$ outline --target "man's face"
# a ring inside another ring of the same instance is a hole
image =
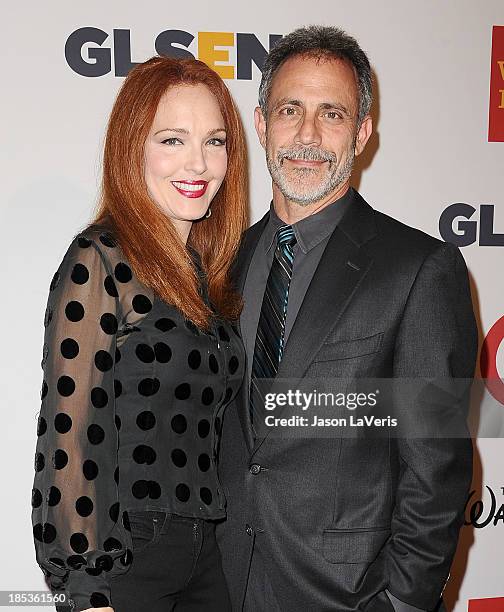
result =
[[[280,191],[286,200],[304,206],[316,203],[330,203],[347,189],[355,155],[362,151],[371,133],[371,120],[369,115],[357,129],[359,97],[356,79],[353,69],[347,62],[335,59],[294,56],[286,61],[274,76],[268,103],[268,113],[266,118],[256,108],[256,127],[261,143],[266,150],[267,164],[276,190]]]

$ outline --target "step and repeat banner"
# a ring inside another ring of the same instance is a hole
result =
[[[45,583],[35,560],[30,521],[36,422],[39,406],[44,312],[51,279],[74,233],[88,221],[97,200],[105,126],[116,93],[132,66],[158,53],[182,57],[196,56],[214,68],[226,81],[238,105],[246,129],[250,156],[252,221],[259,219],[270,205],[271,185],[263,154],[253,128],[253,115],[264,57],[279,38],[298,26],[316,24],[338,25],[356,38],[370,58],[375,74],[374,133],[355,170],[353,184],[372,206],[461,248],[470,272],[472,294],[480,332],[479,377],[494,379],[483,395],[494,398],[490,422],[472,424],[479,433],[476,443],[474,480],[466,510],[466,521],[445,593],[448,610],[478,612],[504,611],[504,384],[504,241],[504,5],[501,0],[401,1],[282,0],[235,3],[230,0],[177,2],[99,2],[63,3],[52,1],[41,3],[19,1],[3,8],[2,31],[3,58],[2,67],[2,253],[6,268],[3,277],[2,303],[4,440],[0,447],[3,491],[1,512],[2,542],[0,590],[45,590]]]

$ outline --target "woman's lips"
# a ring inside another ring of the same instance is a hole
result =
[[[170,181],[175,188],[180,193],[186,197],[191,198],[198,198],[204,195],[206,191],[208,185],[208,181]]]

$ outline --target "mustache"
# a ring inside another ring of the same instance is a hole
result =
[[[284,159],[310,161],[327,161],[334,164],[337,160],[337,156],[333,153],[319,147],[304,147],[302,148],[283,148],[278,151],[277,156],[278,162],[281,163]]]

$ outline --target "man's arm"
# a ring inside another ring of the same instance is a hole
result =
[[[424,610],[431,610],[435,608],[443,590],[455,551],[472,474],[472,442],[469,437],[424,439],[410,437],[397,439],[401,468],[392,521],[392,536],[385,552],[388,567],[389,591],[399,601]],[[448,377],[469,378],[473,377],[477,354],[478,338],[472,306],[466,265],[458,248],[444,242],[423,262],[410,292],[396,341],[394,357],[394,378]],[[465,410],[461,407],[460,420],[466,422]]]

